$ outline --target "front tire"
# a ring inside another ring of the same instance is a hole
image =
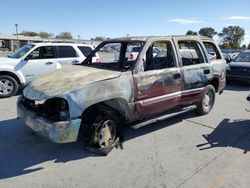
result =
[[[202,101],[199,101],[196,105],[197,107],[196,112],[201,115],[204,115],[209,113],[212,109],[214,105],[215,99],[215,90],[213,86],[211,85],[207,85],[205,89],[204,95],[203,96],[201,100]]]
[[[5,75],[0,75],[0,98],[5,98],[13,96],[17,93],[18,89],[18,84],[17,82],[13,77]]]

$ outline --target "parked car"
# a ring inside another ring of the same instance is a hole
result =
[[[31,44],[27,44],[12,54],[8,55],[8,57],[0,57],[0,98],[14,96],[18,90],[19,86],[26,85],[31,82],[38,77],[49,73],[59,69],[63,66],[75,64],[80,64],[90,53],[94,48],[90,45],[84,44],[62,43],[35,43]],[[98,54],[92,58],[92,62],[98,62],[99,58]]]
[[[229,63],[233,60],[232,59],[231,56],[229,54],[225,53],[223,53],[224,58],[228,64]]]
[[[23,94],[18,100],[17,105],[18,116],[34,131],[56,143],[65,143],[74,142],[77,140],[79,132],[84,135],[86,147],[102,153],[107,154],[119,141],[122,129],[125,125],[132,124],[135,129],[194,109],[199,114],[208,114],[212,109],[215,102],[215,93],[222,93],[225,86],[225,69],[226,63],[220,50],[213,40],[196,36],[170,36],[168,37],[129,37],[106,40],[99,45],[85,60],[81,65],[69,66],[35,80],[24,89]],[[104,47],[113,43],[120,44],[120,57],[116,60],[109,62],[102,58],[100,63],[94,63],[90,60]],[[135,44],[140,44],[142,47],[136,61],[129,61],[126,57],[126,48]],[[217,59],[213,62],[209,60],[204,44],[208,44],[215,49]],[[163,52],[154,56],[153,48],[158,48]]]
[[[129,60],[127,61],[135,61],[137,58],[139,54],[141,49],[142,49],[142,45],[141,47],[139,44],[136,46],[131,46],[127,48],[125,57]],[[161,50],[157,48],[153,48],[153,56],[156,56],[160,51]],[[117,61],[120,55],[120,51],[117,51],[115,54],[115,58]]]
[[[228,65],[229,65],[229,69],[227,71],[227,81],[239,81],[245,83],[250,84],[250,50],[246,50],[233,59]]]

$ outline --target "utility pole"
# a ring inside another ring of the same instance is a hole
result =
[[[18,24],[15,24],[16,29],[16,33],[17,39],[18,41]]]
[[[80,35],[78,35],[78,44],[80,41]]]

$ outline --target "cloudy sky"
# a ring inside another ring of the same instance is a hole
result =
[[[187,30],[192,30],[197,31],[203,27],[211,27],[215,28],[217,32],[221,32],[222,28],[231,25],[238,25],[246,30],[245,42],[247,45],[250,41],[250,0],[215,0],[205,1],[191,0],[187,1],[181,0],[90,0],[45,0],[39,1],[27,0],[25,1],[13,0],[11,1],[1,1],[1,10],[0,33],[5,34],[11,34],[15,32],[15,28],[14,24],[18,24],[19,31],[25,30],[38,32],[45,31],[57,34],[63,31],[70,31],[76,39],[78,34],[83,39],[88,39],[96,36],[115,37],[128,35],[160,35],[185,34]]]

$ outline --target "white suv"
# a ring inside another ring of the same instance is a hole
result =
[[[20,85],[25,85],[31,82],[38,77],[49,73],[59,69],[63,66],[75,64],[80,64],[86,57],[94,49],[93,46],[85,44],[65,43],[36,43],[32,44],[28,44],[24,46],[12,54],[7,57],[0,57],[0,98],[9,97],[15,95]],[[98,54],[92,58],[92,62],[98,63],[100,60]]]

